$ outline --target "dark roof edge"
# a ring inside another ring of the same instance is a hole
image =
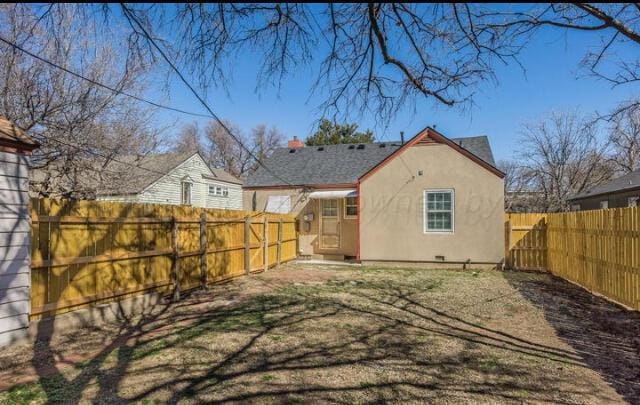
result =
[[[289,189],[300,188],[319,189],[342,188],[352,188],[358,185],[355,183],[339,183],[333,184],[321,183],[319,184],[305,184],[283,185],[277,185],[255,186],[243,186],[244,190],[272,189]]]
[[[580,194],[573,196],[567,198],[568,201],[572,201],[579,200],[606,195],[614,194],[618,194],[633,191],[640,190],[640,185],[635,185],[628,188],[618,189],[611,191],[607,191],[586,195],[580,195]]]
[[[210,175],[202,175],[205,179],[225,183],[231,184],[242,185],[243,184],[242,180],[236,178],[234,181],[221,179],[214,174],[214,175],[208,176]],[[235,178],[236,177],[230,174],[229,175],[234,177]],[[219,170],[223,170],[225,169],[221,169]]]

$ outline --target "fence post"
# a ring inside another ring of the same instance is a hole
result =
[[[207,238],[207,215],[206,211],[201,212],[200,225],[200,241],[201,263],[201,280],[203,288],[206,288],[207,284]]]
[[[250,274],[251,265],[250,260],[251,262],[250,251],[250,234],[251,216],[245,216],[244,229],[244,262],[245,274],[248,275]]]
[[[282,229],[283,223],[282,218],[280,218],[278,224],[277,246],[277,260],[276,264],[278,268],[279,267],[281,263],[282,247]]]
[[[513,263],[511,251],[512,237],[513,226],[512,225],[511,216],[509,216],[508,225],[508,238],[507,253],[508,257],[506,261],[509,269],[513,269]]]
[[[171,225],[172,223],[172,270],[171,272],[173,280],[173,299],[177,301],[180,299],[180,289],[179,266],[178,237],[178,223],[176,217],[172,215]]]
[[[264,269],[265,273],[268,270],[269,266],[269,245],[268,238],[269,240],[268,229],[269,223],[267,215],[266,214],[264,218],[263,233],[263,251]]]

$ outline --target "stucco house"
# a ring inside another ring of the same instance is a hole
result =
[[[449,139],[432,128],[425,128],[407,142],[332,145],[307,147],[299,140],[290,141],[288,147],[276,150],[257,171],[248,177],[243,185],[245,209],[295,213],[299,222],[299,255],[309,257],[331,259],[355,259],[367,262],[381,261],[497,265],[503,258],[504,173],[496,168],[487,136]]]
[[[587,191],[573,196],[569,198],[570,207],[572,211],[614,208],[619,208],[636,206],[640,204],[640,170],[637,170],[611,180],[599,186]]]
[[[110,167],[115,170],[126,170],[126,182],[115,182],[113,186],[106,185],[99,187],[96,193],[96,199],[101,200],[182,205],[190,205],[196,207],[241,210],[243,206],[241,181],[222,169],[210,168],[199,153],[167,153],[150,155],[132,164],[126,164],[125,158],[118,158],[118,162],[111,163]]]

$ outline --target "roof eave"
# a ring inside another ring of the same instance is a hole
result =
[[[569,201],[582,200],[584,199],[614,194],[618,194],[640,190],[640,185],[636,185],[628,188],[618,189],[610,191],[598,192],[593,194],[583,195],[578,195],[566,198]]]

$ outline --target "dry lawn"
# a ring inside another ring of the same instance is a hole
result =
[[[567,283],[544,274],[486,271],[463,271],[287,265],[283,269],[241,279],[194,293],[177,304],[164,306],[127,322],[60,334],[34,343],[3,350],[0,354],[0,403],[88,402],[115,403],[131,402],[152,403],[244,402],[277,403],[329,402],[352,403],[388,402],[485,403],[640,403],[640,315],[618,308]]]

